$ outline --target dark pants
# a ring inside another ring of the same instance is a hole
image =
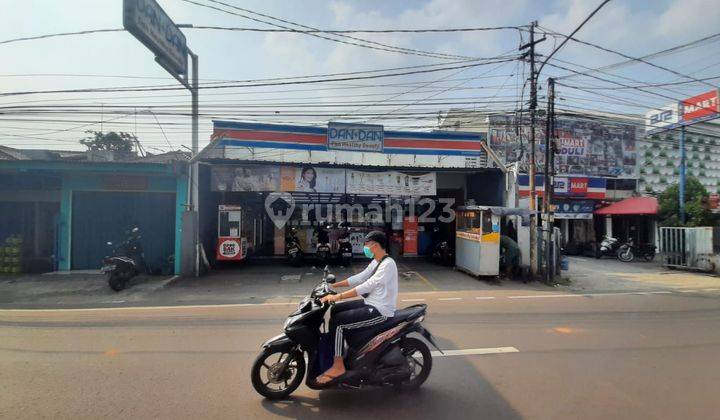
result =
[[[350,330],[361,330],[376,325],[385,321],[387,317],[383,316],[372,306],[365,304],[363,300],[356,300],[354,301],[338,303],[332,308],[329,326],[330,339],[334,346],[334,353],[335,357],[342,357],[344,348],[343,334]]]

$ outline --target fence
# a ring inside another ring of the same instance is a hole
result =
[[[660,251],[662,255],[664,265],[668,267],[672,267],[703,270],[710,271],[714,269],[714,264],[710,261],[713,254],[714,236],[712,227],[696,227],[692,228],[684,227],[662,227],[660,230]]]

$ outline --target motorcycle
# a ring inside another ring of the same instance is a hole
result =
[[[329,236],[329,232],[330,226],[323,223],[318,225],[317,236],[317,246],[316,257],[321,265],[329,264],[332,257]]]
[[[629,238],[627,242],[620,247],[617,252],[617,257],[620,261],[627,262],[633,261],[635,257],[643,258],[645,261],[650,262],[655,258],[656,250],[655,245],[649,244],[645,244],[635,245],[633,239]]]
[[[621,244],[620,243],[617,238],[605,236],[596,250],[595,257],[598,259],[608,255],[617,256],[617,252]]]
[[[304,254],[300,245],[300,243],[297,237],[297,228],[291,227],[288,232],[288,236],[286,239],[286,254],[289,262],[294,266],[301,266],[304,259]]]
[[[146,271],[146,266],[143,251],[140,242],[141,236],[139,228],[135,227],[128,234],[128,238],[116,248],[113,250],[112,254],[104,258],[101,272],[105,274],[110,288],[115,291],[120,291],[126,288],[129,281],[136,276],[142,271]],[[109,247],[113,246],[113,242],[106,242]]]
[[[430,332],[421,325],[426,315],[427,305],[417,304],[396,311],[395,316],[380,324],[347,335],[349,346],[344,362],[347,370],[339,381],[329,384],[316,383],[316,378],[332,364],[332,346],[326,333],[321,333],[326,313],[330,305],[319,301],[323,296],[336,293],[329,287],[336,279],[325,266],[322,281],[313,288],[310,294],[299,303],[297,310],[290,314],[284,323],[283,333],[265,342],[251,369],[251,382],[256,392],[270,399],[281,399],[287,397],[301,385],[304,375],[306,385],[312,389],[344,388],[358,389],[370,386],[391,386],[401,389],[418,389],[429,376],[432,366],[431,352],[425,342],[407,335],[414,332],[418,333],[439,350]]]
[[[433,231],[434,235],[437,239],[436,238],[431,258],[434,263],[446,266],[450,266],[454,265],[455,259],[454,251],[450,244],[447,240],[443,240],[439,238],[439,228],[434,226]]]
[[[337,258],[341,266],[349,266],[352,261],[353,257],[353,252],[352,245],[350,241],[350,237],[351,227],[343,223],[341,223],[337,226],[343,231],[341,235],[338,239],[338,249]]]

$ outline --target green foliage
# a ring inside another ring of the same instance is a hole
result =
[[[652,187],[650,185],[646,185],[644,190],[645,190],[646,193],[652,193],[653,191]],[[720,188],[717,189],[720,191]]]
[[[686,181],[684,200],[686,213],[686,221],[685,226],[708,226],[712,225],[712,215],[706,204],[709,194],[705,187],[695,178],[689,177]],[[678,184],[669,185],[659,196],[659,217],[661,226],[681,226],[678,215],[679,211],[679,204],[678,200],[679,188]]]
[[[663,176],[663,177],[660,178],[659,182],[662,184],[666,184],[667,182],[667,178]]]
[[[654,169],[653,167],[652,174],[658,175],[660,173],[659,169],[655,167]]]
[[[653,156],[653,155],[652,151],[648,149],[648,151],[647,149],[644,155],[647,158],[652,158]]]
[[[92,135],[91,136],[80,140],[80,143],[86,146],[88,150],[97,151],[102,150],[126,152],[133,152],[133,147],[137,139],[133,134],[122,132],[112,132],[105,133],[98,131],[89,130],[85,132]]]
[[[667,154],[664,149],[662,150],[661,150],[658,156],[662,158],[666,158],[667,156]]]
[[[699,151],[699,147],[697,145],[693,145],[692,147],[692,151],[696,152]]]

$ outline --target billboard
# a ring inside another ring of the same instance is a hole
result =
[[[301,167],[282,166],[280,169],[280,190],[290,192],[338,193],[345,193],[345,169],[315,167],[310,165]]]
[[[718,118],[720,110],[718,99],[718,89],[713,90],[687,99],[682,100],[680,104],[682,111],[681,119],[682,123],[687,124]]]
[[[636,176],[636,155],[635,144],[637,127],[633,125],[590,118],[560,116],[556,122],[557,146],[555,157],[555,173],[561,176],[573,175],[603,177],[623,177],[632,178]],[[516,126],[514,116],[491,116],[489,122],[489,142],[494,151],[508,164],[520,161],[522,170],[526,173],[529,160],[528,146],[529,138],[529,121],[525,120]],[[544,144],[545,132],[544,127],[536,127],[536,170],[540,172],[544,170],[545,148]]]
[[[646,134],[650,135],[658,132],[676,127],[678,125],[680,118],[679,103],[672,103],[662,107],[648,111],[645,116],[645,128]]]

